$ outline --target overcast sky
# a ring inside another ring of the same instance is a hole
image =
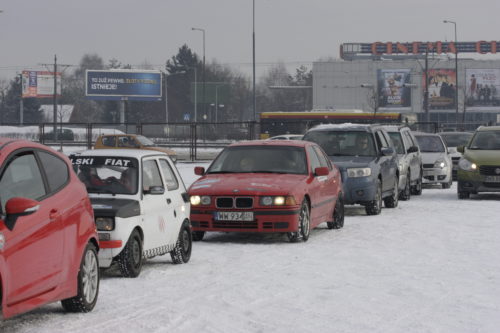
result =
[[[55,53],[60,64],[78,65],[84,54],[96,53],[107,63],[111,57],[134,67],[146,62],[163,69],[165,61],[177,53],[179,47],[185,43],[202,57],[202,32],[191,30],[192,26],[206,30],[206,62],[215,60],[251,74],[252,60],[252,0],[22,0],[0,0],[0,61],[0,79],[9,79],[24,69],[46,70],[40,63],[53,63]],[[462,0],[422,0],[418,1],[396,0],[255,0],[256,59],[258,72],[263,73],[269,64],[281,61],[294,67],[304,64],[311,66],[312,62],[322,58],[339,57],[339,45],[346,42],[427,41],[454,40],[453,24],[444,24],[443,19],[457,21],[458,41],[500,40],[499,0],[466,1]]]

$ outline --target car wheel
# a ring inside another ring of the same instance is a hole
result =
[[[457,191],[458,199],[469,199],[470,197],[470,192],[464,191],[458,191],[458,193]]]
[[[302,238],[304,242],[308,240],[310,232],[310,213],[309,206],[307,200],[303,200],[300,211],[299,216],[298,230],[295,232],[290,232],[286,234],[291,242],[295,242]]]
[[[399,198],[399,181],[398,177],[395,177],[395,183],[392,195],[388,196],[389,197],[384,198],[384,203],[386,208],[395,208],[398,206]]]
[[[193,231],[192,234],[192,240],[195,241],[199,241],[203,240],[205,233],[205,231]]]
[[[179,233],[178,239],[176,243],[174,250],[170,252],[171,257],[174,264],[178,264],[187,263],[190,259],[192,247],[192,236],[191,229],[188,223],[184,222]]]
[[[69,312],[88,312],[93,309],[97,301],[99,289],[99,283],[100,275],[97,252],[96,248],[92,243],[88,243],[85,249],[81,263],[77,279],[78,290],[76,296],[68,299],[62,300],[61,303],[64,309]]]
[[[333,214],[333,222],[327,222],[327,227],[330,229],[339,229],[343,227],[344,223],[344,203],[342,193],[339,193],[339,195],[336,202]]]
[[[365,207],[365,212],[366,210],[367,215],[376,215],[380,214],[382,206],[382,195],[381,184],[379,179],[377,179],[376,186],[376,191],[374,200],[369,202]]]
[[[410,180],[411,176],[410,171],[408,171],[406,179],[406,183],[405,187],[399,196],[399,199],[405,201],[410,200],[411,194],[411,187]]]
[[[123,277],[137,277],[140,273],[142,266],[143,261],[142,240],[137,230],[134,230],[131,235],[127,243],[122,251],[118,257],[119,268],[121,272]]]
[[[422,193],[422,170],[420,173],[420,176],[416,183],[412,188],[411,194],[414,195],[421,195]]]
[[[451,181],[447,183],[443,183],[441,184],[443,189],[449,189],[451,187],[452,183]]]

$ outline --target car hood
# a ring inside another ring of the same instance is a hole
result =
[[[288,194],[295,190],[299,183],[308,178],[308,175],[279,174],[271,173],[238,173],[236,174],[209,174],[204,176],[192,184],[189,190],[189,195],[210,193],[212,195],[255,195],[278,194]]]
[[[370,165],[370,163],[376,159],[376,157],[370,156],[329,156],[331,160],[340,170],[344,170],[347,168],[349,168],[366,167]]]
[[[137,200],[126,199],[104,198],[92,198],[91,196],[90,200],[94,211],[94,215],[101,217],[111,216],[123,218],[126,218],[140,215],[140,206]]]
[[[431,164],[435,163],[438,159],[446,159],[446,154],[442,152],[423,152],[425,153],[421,153],[422,159],[422,163],[425,164]]]
[[[472,162],[477,163],[481,165],[500,165],[500,150],[478,150],[466,149],[464,156],[466,159]]]

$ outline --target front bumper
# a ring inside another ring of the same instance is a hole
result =
[[[221,211],[214,208],[192,207],[190,218],[193,231],[208,231],[231,232],[256,232],[265,233],[288,232],[294,232],[298,231],[298,226],[300,207],[296,207],[286,208],[267,209],[237,210],[238,211],[251,211],[254,215],[254,221],[223,221],[215,219],[215,211]]]
[[[446,168],[424,168],[423,171],[423,175],[422,180],[423,184],[434,184],[449,183],[451,180],[451,173],[449,167],[444,167]]]
[[[500,182],[496,181],[491,181],[485,177],[488,176],[481,175],[478,171],[472,172],[461,170],[459,168],[457,175],[458,186],[457,190],[460,192],[467,192],[475,194],[481,192],[500,192]]]

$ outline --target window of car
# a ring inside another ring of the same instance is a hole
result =
[[[400,133],[398,132],[389,132],[389,136],[391,139],[393,143],[396,150],[397,154],[405,154],[403,139]]]
[[[409,147],[416,146],[418,147],[418,142],[417,144],[416,140],[410,132],[411,131],[403,131],[404,139],[405,137],[408,142]]]
[[[116,145],[116,137],[112,136],[106,136],[102,138],[102,142],[103,146],[111,147],[115,147]]]
[[[168,191],[174,190],[179,188],[179,184],[174,172],[173,171],[169,163],[164,159],[160,159],[160,164],[165,180],[167,187]]]
[[[10,198],[17,197],[23,197],[38,200],[46,195],[46,191],[41,172],[40,170],[34,154],[31,152],[15,156],[9,161],[0,178],[0,198],[2,210],[4,213],[6,203]]]
[[[420,148],[421,153],[422,152],[445,152],[445,148],[443,142],[439,136],[435,135],[420,135],[416,137]]]
[[[40,151],[39,150],[38,155],[42,163],[44,171],[48,181],[50,192],[55,192],[64,186],[68,182],[69,178],[69,170],[67,165],[65,161],[56,156],[46,152]]]
[[[147,160],[143,162],[143,190],[147,191],[148,190],[153,186],[163,186],[158,166],[155,160]]]
[[[155,143],[146,137],[142,136],[143,135],[138,135],[137,137],[136,135],[136,140],[141,144],[139,145],[146,146],[155,146]]]
[[[328,158],[327,158],[318,146],[313,146],[313,149],[319,161],[321,167],[327,167],[331,170],[332,168]]]
[[[310,161],[311,169],[311,170],[313,173],[316,168],[321,166],[319,159],[316,153],[312,147],[309,146],[305,149],[307,149]]]
[[[139,147],[139,144],[135,141],[134,137],[130,136],[122,136],[118,138],[118,147],[129,148],[135,148]]]
[[[382,131],[377,131],[376,134],[376,138],[378,146],[382,148],[387,148],[390,146],[387,140]]]
[[[468,148],[475,150],[500,150],[500,131],[478,131],[471,140],[470,147]]]
[[[376,156],[376,151],[372,135],[365,131],[327,130],[329,131],[310,131],[305,135],[303,140],[315,142],[317,144],[323,149],[328,156]]]

